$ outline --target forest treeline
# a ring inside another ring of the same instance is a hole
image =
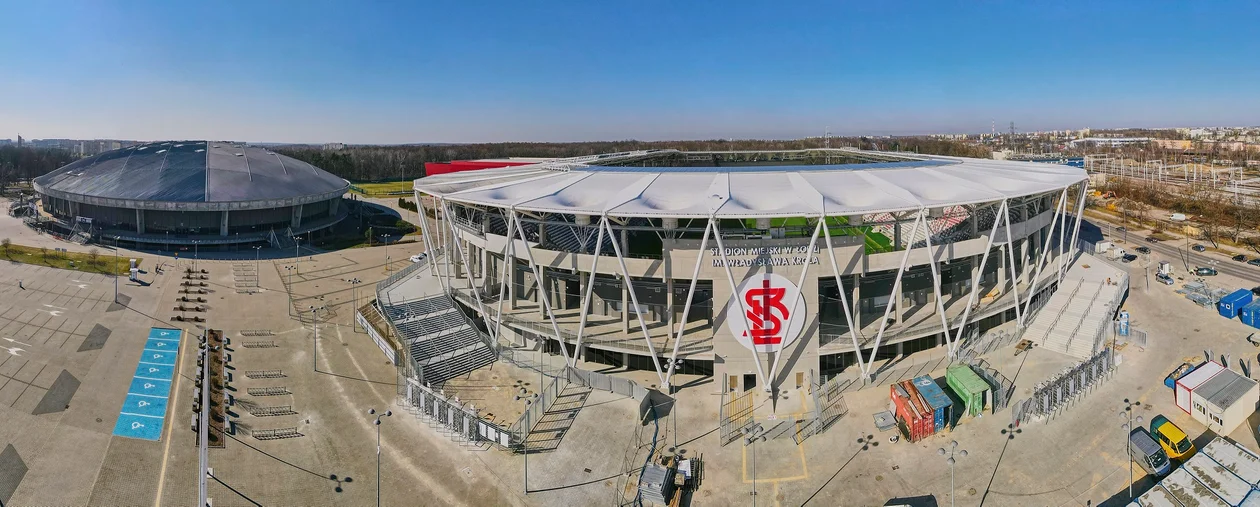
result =
[[[21,180],[27,180],[45,174],[76,160],[68,150],[21,147],[7,145],[0,147],[0,188]]]
[[[892,151],[907,151],[928,154],[990,158],[989,148],[954,141],[925,138],[872,139],[868,138],[833,138],[827,141],[821,138],[786,140],[611,141],[603,142],[545,143],[525,143],[521,142],[443,145],[352,146],[337,150],[325,150],[317,146],[276,146],[275,151],[305,161],[350,181],[367,182],[412,179],[424,176],[424,162],[515,157],[540,157],[557,158],[651,149],[675,149],[686,151],[765,150],[790,150],[820,148],[829,142],[832,147],[845,146]]]

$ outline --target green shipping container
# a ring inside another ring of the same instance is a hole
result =
[[[967,364],[956,364],[948,367],[946,373],[946,383],[955,394],[962,400],[965,407],[965,415],[977,416],[981,414],[984,408],[986,394],[990,389],[989,384],[978,376]]]

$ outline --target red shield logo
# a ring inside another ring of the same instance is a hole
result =
[[[758,352],[777,352],[798,338],[805,319],[805,301],[796,285],[783,277],[773,273],[762,273],[745,279],[737,288],[737,293],[728,304],[727,325],[736,339],[743,345]],[[787,300],[795,294],[795,301]]]

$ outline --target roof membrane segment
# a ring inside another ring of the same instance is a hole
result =
[[[704,167],[581,167],[565,171],[550,170],[541,165],[448,174],[417,180],[416,189],[457,202],[530,211],[623,216],[696,218],[709,217],[769,217],[866,214],[999,201],[1003,199],[1058,191],[1085,180],[1084,169],[1046,164],[939,157],[920,161],[827,165]]]

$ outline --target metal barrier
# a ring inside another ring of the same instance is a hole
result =
[[[451,439],[477,444],[486,442],[506,450],[515,450],[523,441],[523,435],[519,435],[494,423],[481,418],[475,407],[467,407],[455,397],[449,398],[439,391],[435,391],[423,385],[414,378],[400,376],[399,386],[404,386],[404,404],[418,417],[426,419],[431,426],[447,433]]]
[[[719,418],[720,436],[720,442],[723,446],[740,438],[740,430],[753,421],[753,403],[756,391],[752,390],[736,395],[727,401],[727,392],[722,392]],[[728,381],[724,377],[722,386],[726,387]]]
[[[996,413],[1006,408],[1014,395],[1015,385],[1012,380],[1006,377],[990,366],[988,362],[982,359],[974,359],[966,363],[973,371],[990,385],[992,394],[991,413]]]
[[[397,357],[394,349],[385,338],[380,335],[363,314],[361,309],[355,313],[356,321],[366,330],[369,335],[387,357],[391,364],[397,365]]]
[[[820,385],[814,371],[810,369],[810,391],[814,404],[812,417],[800,424],[792,437],[798,445],[810,436],[823,432],[835,422],[847,414],[849,409],[843,395],[851,380],[839,377],[834,377],[830,380]]]
[[[1057,415],[1068,408],[1071,403],[1078,400],[1114,373],[1114,351],[1110,348],[1105,348],[1093,357],[1066,369],[1058,374],[1038,384],[1031,397],[1016,403],[1012,415],[1012,421],[1017,424],[1030,419],[1043,419],[1047,424]]]
[[[515,449],[519,452],[527,452],[526,442],[533,426],[537,423],[556,401],[569,382],[565,378],[556,377],[547,385],[541,388],[537,398],[531,401],[527,408],[517,421],[506,430],[515,438],[515,442],[520,446]]]

